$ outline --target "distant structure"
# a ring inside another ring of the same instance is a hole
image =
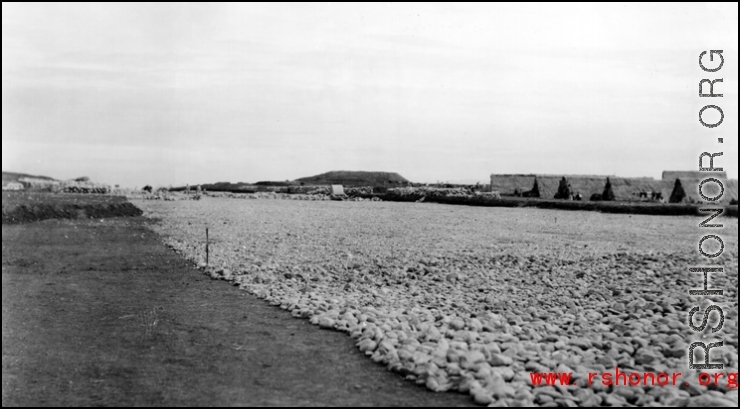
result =
[[[44,178],[36,177],[20,177],[17,181],[23,184],[25,189],[31,189],[42,190],[51,189],[60,185],[62,183],[56,180]]]
[[[2,186],[2,190],[5,191],[17,191],[24,190],[24,186],[22,183],[16,182],[11,182],[7,184]]]
[[[65,193],[102,194],[110,193],[111,189],[109,185],[105,184],[91,182],[88,177],[81,177],[81,178],[66,180],[61,183],[61,191]]]
[[[672,191],[674,181],[668,180],[658,180],[651,178],[626,178],[614,177],[610,178],[611,186],[615,201],[649,201],[666,202]]]
[[[344,190],[342,185],[331,185],[331,194],[334,195],[345,195]]]
[[[719,204],[737,203],[738,180],[734,179],[728,179],[725,171],[717,172],[687,171],[664,171],[662,175],[663,181],[671,186],[672,190],[663,196],[671,203],[709,203],[706,199],[701,197],[699,190],[699,186],[704,179],[713,178],[719,180],[722,184],[725,192],[722,193],[719,185],[713,182],[708,182],[704,184],[701,190],[704,195],[710,198],[717,197],[721,192],[722,196],[714,203]]]
[[[697,179],[701,180],[707,177],[713,177],[722,180],[726,180],[727,178],[726,172],[712,172],[690,171],[662,171],[662,180],[667,180],[673,182],[677,179],[681,178],[686,179]]]
[[[726,172],[673,171],[664,171],[660,180],[647,177],[630,178],[595,175],[492,174],[490,178],[490,191],[498,191],[503,196],[514,196],[550,199],[575,200],[579,197],[583,200],[597,201],[606,200],[637,202],[642,201],[680,203],[708,203],[706,199],[702,198],[699,192],[699,183],[709,177],[721,180],[724,190],[723,196],[715,203],[720,204],[737,203],[738,180],[727,179]],[[720,194],[719,186],[715,183],[705,183],[702,191],[706,197],[714,197]]]
[[[710,202],[701,196],[702,192],[707,198],[712,198],[720,196],[717,201],[712,202],[716,204],[729,204],[733,202],[737,203],[738,193],[738,180],[724,180],[717,178],[722,181],[723,192],[719,185],[713,182],[705,183],[701,188],[701,194],[699,188],[701,183],[706,177],[703,178],[675,178],[674,187],[669,197],[669,203],[706,203]]]
[[[659,180],[651,178],[626,178],[598,175],[564,175],[520,174],[491,174],[490,190],[500,192],[502,196],[517,196],[547,199],[554,199],[575,200],[578,195],[583,200],[589,200],[594,201],[603,200],[604,193],[608,193],[607,200],[624,201],[666,201],[673,189],[673,181]],[[606,189],[608,179],[612,189]],[[557,195],[560,189],[562,194]]]

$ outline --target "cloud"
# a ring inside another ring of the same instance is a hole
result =
[[[148,173],[160,180],[146,183],[184,183],[183,178],[199,176],[206,180],[286,179],[337,169],[394,170],[413,180],[474,179],[492,172],[599,173],[658,176],[664,168],[692,168],[696,160],[683,161],[685,153],[706,145],[702,135],[726,133],[726,150],[737,153],[737,110],[737,64],[727,63],[722,71],[726,119],[720,130],[701,129],[695,119],[702,104],[695,91],[702,73],[695,61],[701,50],[721,44],[728,61],[737,61],[737,5],[553,5],[387,4],[382,6],[330,4],[253,5],[197,4],[38,4],[20,5],[3,3],[3,129],[4,163],[32,173],[40,161],[51,174],[84,173],[91,163],[112,169],[100,175],[140,186]],[[67,145],[96,158],[99,153],[134,150],[133,158],[149,157],[149,152],[161,152],[160,161],[134,160],[137,172],[127,172],[128,156],[107,155],[105,161],[65,161],[56,156]],[[187,167],[188,163],[204,163],[195,174]],[[705,16],[712,24],[696,24],[697,16]],[[190,162],[169,159],[170,154],[188,158]],[[727,165],[730,174],[737,176],[736,164]],[[38,149],[45,144],[55,149]]]

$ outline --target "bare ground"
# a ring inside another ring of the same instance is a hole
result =
[[[260,405],[343,406],[460,406],[472,404],[468,396],[447,393],[436,394],[406,381],[375,364],[361,354],[346,335],[317,328],[220,281],[210,281],[159,242],[159,237],[148,229],[144,218],[117,218],[104,220],[48,220],[24,225],[2,225],[2,406],[165,406],[255,406]]]

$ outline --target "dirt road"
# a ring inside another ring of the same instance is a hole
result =
[[[2,406],[168,405],[213,406],[299,405],[304,406],[471,406],[468,395],[436,394],[399,378],[360,354],[346,335],[319,329],[220,281],[210,281],[164,246],[141,218],[119,218],[104,220],[50,220],[21,225],[2,225]]]

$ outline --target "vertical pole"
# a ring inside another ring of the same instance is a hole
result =
[[[206,227],[206,264],[208,267],[209,263],[209,234],[208,227]]]

